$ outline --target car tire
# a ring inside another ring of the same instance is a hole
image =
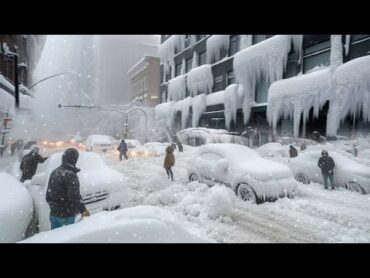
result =
[[[259,202],[259,201],[255,192],[253,188],[249,185],[245,183],[238,185],[235,191],[237,196],[242,200],[245,201],[250,201],[250,202],[258,204]]]
[[[195,181],[200,182],[200,180],[198,176],[195,174],[193,173],[189,175],[189,181],[191,182]]]
[[[304,184],[310,184],[310,178],[309,180],[308,176],[303,173],[298,173],[295,177],[296,181],[300,182]]]
[[[355,182],[351,181],[346,183],[346,186],[348,190],[357,192],[361,194],[366,194],[365,189],[364,191],[363,187],[359,184]]]

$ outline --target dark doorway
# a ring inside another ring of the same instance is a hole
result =
[[[327,101],[319,112],[318,118],[314,118],[313,113],[313,107],[310,109],[309,116],[308,120],[306,124],[306,138],[311,138],[312,134],[314,131],[318,131],[321,135],[326,136],[326,132],[327,116],[329,108],[329,101]],[[303,122],[301,119],[300,127],[301,133],[301,137],[303,133]]]

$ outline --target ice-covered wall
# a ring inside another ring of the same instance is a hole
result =
[[[155,115],[158,120],[164,123],[164,124],[167,128],[171,130],[174,120],[176,113],[176,103],[175,101],[171,101],[171,102],[162,103],[156,106],[155,109]]]
[[[353,60],[334,68],[327,68],[310,73],[275,82],[269,87],[267,114],[268,120],[275,131],[277,123],[280,118],[290,118],[294,120],[294,136],[298,136],[301,117],[305,123],[308,119],[310,109],[313,107],[314,117],[318,116],[319,111],[326,102],[330,102],[327,118],[327,125],[326,132],[327,136],[335,136],[339,128],[341,120],[343,120],[349,115],[358,115],[361,110],[363,121],[370,121],[370,56],[365,56]]]
[[[222,49],[228,50],[229,44],[229,39],[230,35],[212,35],[207,39],[206,43],[206,47],[207,63],[211,63],[213,58],[217,61],[220,60],[220,57]]]
[[[317,117],[320,109],[331,96],[330,85],[330,73],[329,69],[325,69],[307,74],[301,75],[295,77],[277,81],[271,84],[268,95],[267,118],[275,131],[279,118],[287,119],[288,118],[294,119],[294,136],[298,138],[299,132],[299,126],[302,114],[305,122],[308,118],[310,109],[314,107],[314,116]]]
[[[180,100],[184,99],[186,95],[186,77],[185,75],[181,75],[177,77],[170,80],[168,84],[168,96],[169,100],[179,101]]]
[[[338,67],[333,74],[333,80],[332,89],[335,93],[334,101],[331,103],[328,115],[327,135],[336,135],[338,129],[340,124],[340,120],[344,120],[347,115],[359,115],[359,112],[362,111],[362,120],[366,122],[370,121],[370,56],[365,56],[350,61]]]
[[[212,92],[213,82],[213,78],[211,65],[203,65],[201,66],[193,69],[188,72],[187,77],[187,85],[191,96],[195,96],[202,93],[210,93]]]
[[[292,45],[296,46],[299,42],[296,36],[286,35],[277,35],[252,46],[247,48],[246,48],[235,54],[233,64],[236,80],[243,86],[245,95],[243,101],[243,107],[244,121],[246,124],[249,120],[251,107],[255,100],[255,94],[257,83],[262,80],[266,80],[268,84],[281,79],[285,70],[288,55]]]
[[[173,71],[174,70],[174,66],[173,57],[175,56],[176,48],[180,51],[184,49],[185,41],[184,35],[173,35],[170,37],[164,42],[160,45],[159,50],[161,64],[162,62],[164,66],[164,72],[168,74],[169,68],[170,65]]]

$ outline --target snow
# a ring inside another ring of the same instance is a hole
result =
[[[171,129],[174,119],[176,113],[176,109],[175,102],[173,101],[169,101],[171,102],[162,103],[156,106],[155,109],[155,114],[156,116],[159,120],[163,121],[166,127]]]
[[[192,98],[192,127],[198,127],[199,123],[199,121],[202,115],[206,110],[207,102],[207,98],[205,94],[200,94],[202,95],[198,95]]]
[[[222,104],[224,101],[224,97],[225,91],[223,90],[221,91],[215,92],[207,95],[207,106],[211,106],[219,104]]]
[[[257,83],[264,79],[269,84],[273,83],[274,81],[282,79],[284,71],[286,66],[288,54],[291,48],[292,43],[296,41],[294,36],[286,35],[276,35],[255,45],[251,46],[240,51],[234,55],[233,66],[237,82],[242,85],[245,91],[244,94],[243,104],[244,122],[246,123],[249,121],[251,106],[254,102]]]
[[[343,120],[348,114],[353,115],[357,113],[361,110],[362,112],[362,119],[366,122],[370,120],[370,56],[365,56],[350,61],[338,67],[333,74],[333,90],[335,93],[333,105],[331,105],[328,116],[331,120],[327,130],[327,135],[336,135],[340,123],[339,120]]]
[[[190,224],[182,221],[166,210],[161,208],[150,206],[139,206],[111,212],[102,212],[84,219],[76,224],[62,227],[48,232],[40,233],[20,243],[210,243],[215,242],[203,236]]]
[[[0,242],[5,243],[12,243],[23,239],[27,228],[31,220],[33,208],[32,199],[26,187],[12,176],[4,172],[0,172]]]
[[[219,185],[215,185],[209,190],[209,194],[206,199],[206,204],[205,211],[209,217],[214,219],[220,217],[231,217],[234,206],[235,197],[235,193],[230,189],[224,186]]]
[[[310,109],[314,107],[314,116],[317,117],[320,109],[324,105],[326,101],[330,99],[332,94],[330,80],[330,74],[329,69],[322,70],[282,80],[277,81],[271,84],[268,94],[267,118],[275,131],[276,129],[278,121],[281,117],[285,119],[290,118],[294,118],[294,136],[298,138],[300,120],[303,114],[304,121],[307,121]]]
[[[184,99],[186,95],[186,77],[185,75],[181,75],[177,77],[170,80],[168,84],[168,94],[169,100],[179,101],[180,100]]]
[[[14,97],[4,90],[0,88],[0,112],[8,112],[11,114],[15,113],[14,112],[14,110],[15,102]]]
[[[216,61],[220,60],[221,56],[221,50],[224,49],[227,51],[229,46],[229,39],[230,35],[212,35],[207,39],[206,43],[207,63],[211,64],[213,57]]]
[[[181,125],[183,130],[186,126],[188,121],[190,110],[190,108],[192,104],[192,99],[191,97],[187,97],[181,101]]]
[[[237,109],[241,108],[241,105],[243,97],[243,89],[242,85],[236,84],[232,84],[227,87],[225,91],[224,98],[223,100],[225,109],[224,111],[225,117],[225,124],[227,129],[229,129],[231,121],[233,120],[235,124],[236,122]]]
[[[213,82],[213,80],[212,69],[210,65],[202,65],[202,66],[195,68],[194,68],[188,72],[187,77],[187,85],[191,96],[195,96],[199,94],[205,93],[207,94],[212,92]]]
[[[330,61],[330,65],[332,69],[332,70],[339,66],[343,63],[343,52],[342,35],[331,35],[331,42]]]

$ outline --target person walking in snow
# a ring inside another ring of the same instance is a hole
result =
[[[170,169],[174,166],[175,162],[174,149],[172,145],[171,145],[166,148],[166,155],[164,161],[164,167],[169,178],[173,181],[174,181],[172,169]]]
[[[290,158],[293,158],[298,156],[298,153],[296,148],[292,145],[290,145],[290,151],[289,149]]]
[[[21,180],[19,181],[23,182],[26,180],[30,180],[35,174],[39,163],[43,163],[47,158],[48,157],[42,157],[39,153],[39,148],[36,146],[34,146],[31,151],[31,152],[25,155],[22,159],[21,163],[20,168],[22,172]]]
[[[119,152],[119,159],[122,160],[122,156],[124,156],[126,160],[128,159],[127,152],[128,150],[127,145],[124,139],[122,139],[120,143],[120,144],[117,149]]]
[[[322,154],[322,158],[321,156],[318,162],[318,166],[321,170],[323,176],[324,184],[324,188],[327,189],[328,189],[328,178],[330,181],[330,183],[333,190],[335,189],[334,180],[334,172],[335,164],[333,159],[329,156],[327,151],[323,149]]]
[[[55,229],[67,225],[74,224],[76,215],[80,212],[82,217],[90,216],[90,212],[86,208],[80,193],[80,186],[77,174],[80,170],[76,165],[80,153],[75,148],[69,148],[62,154],[62,165],[57,168],[51,173],[46,194],[46,200],[50,207],[50,217],[51,229]]]

